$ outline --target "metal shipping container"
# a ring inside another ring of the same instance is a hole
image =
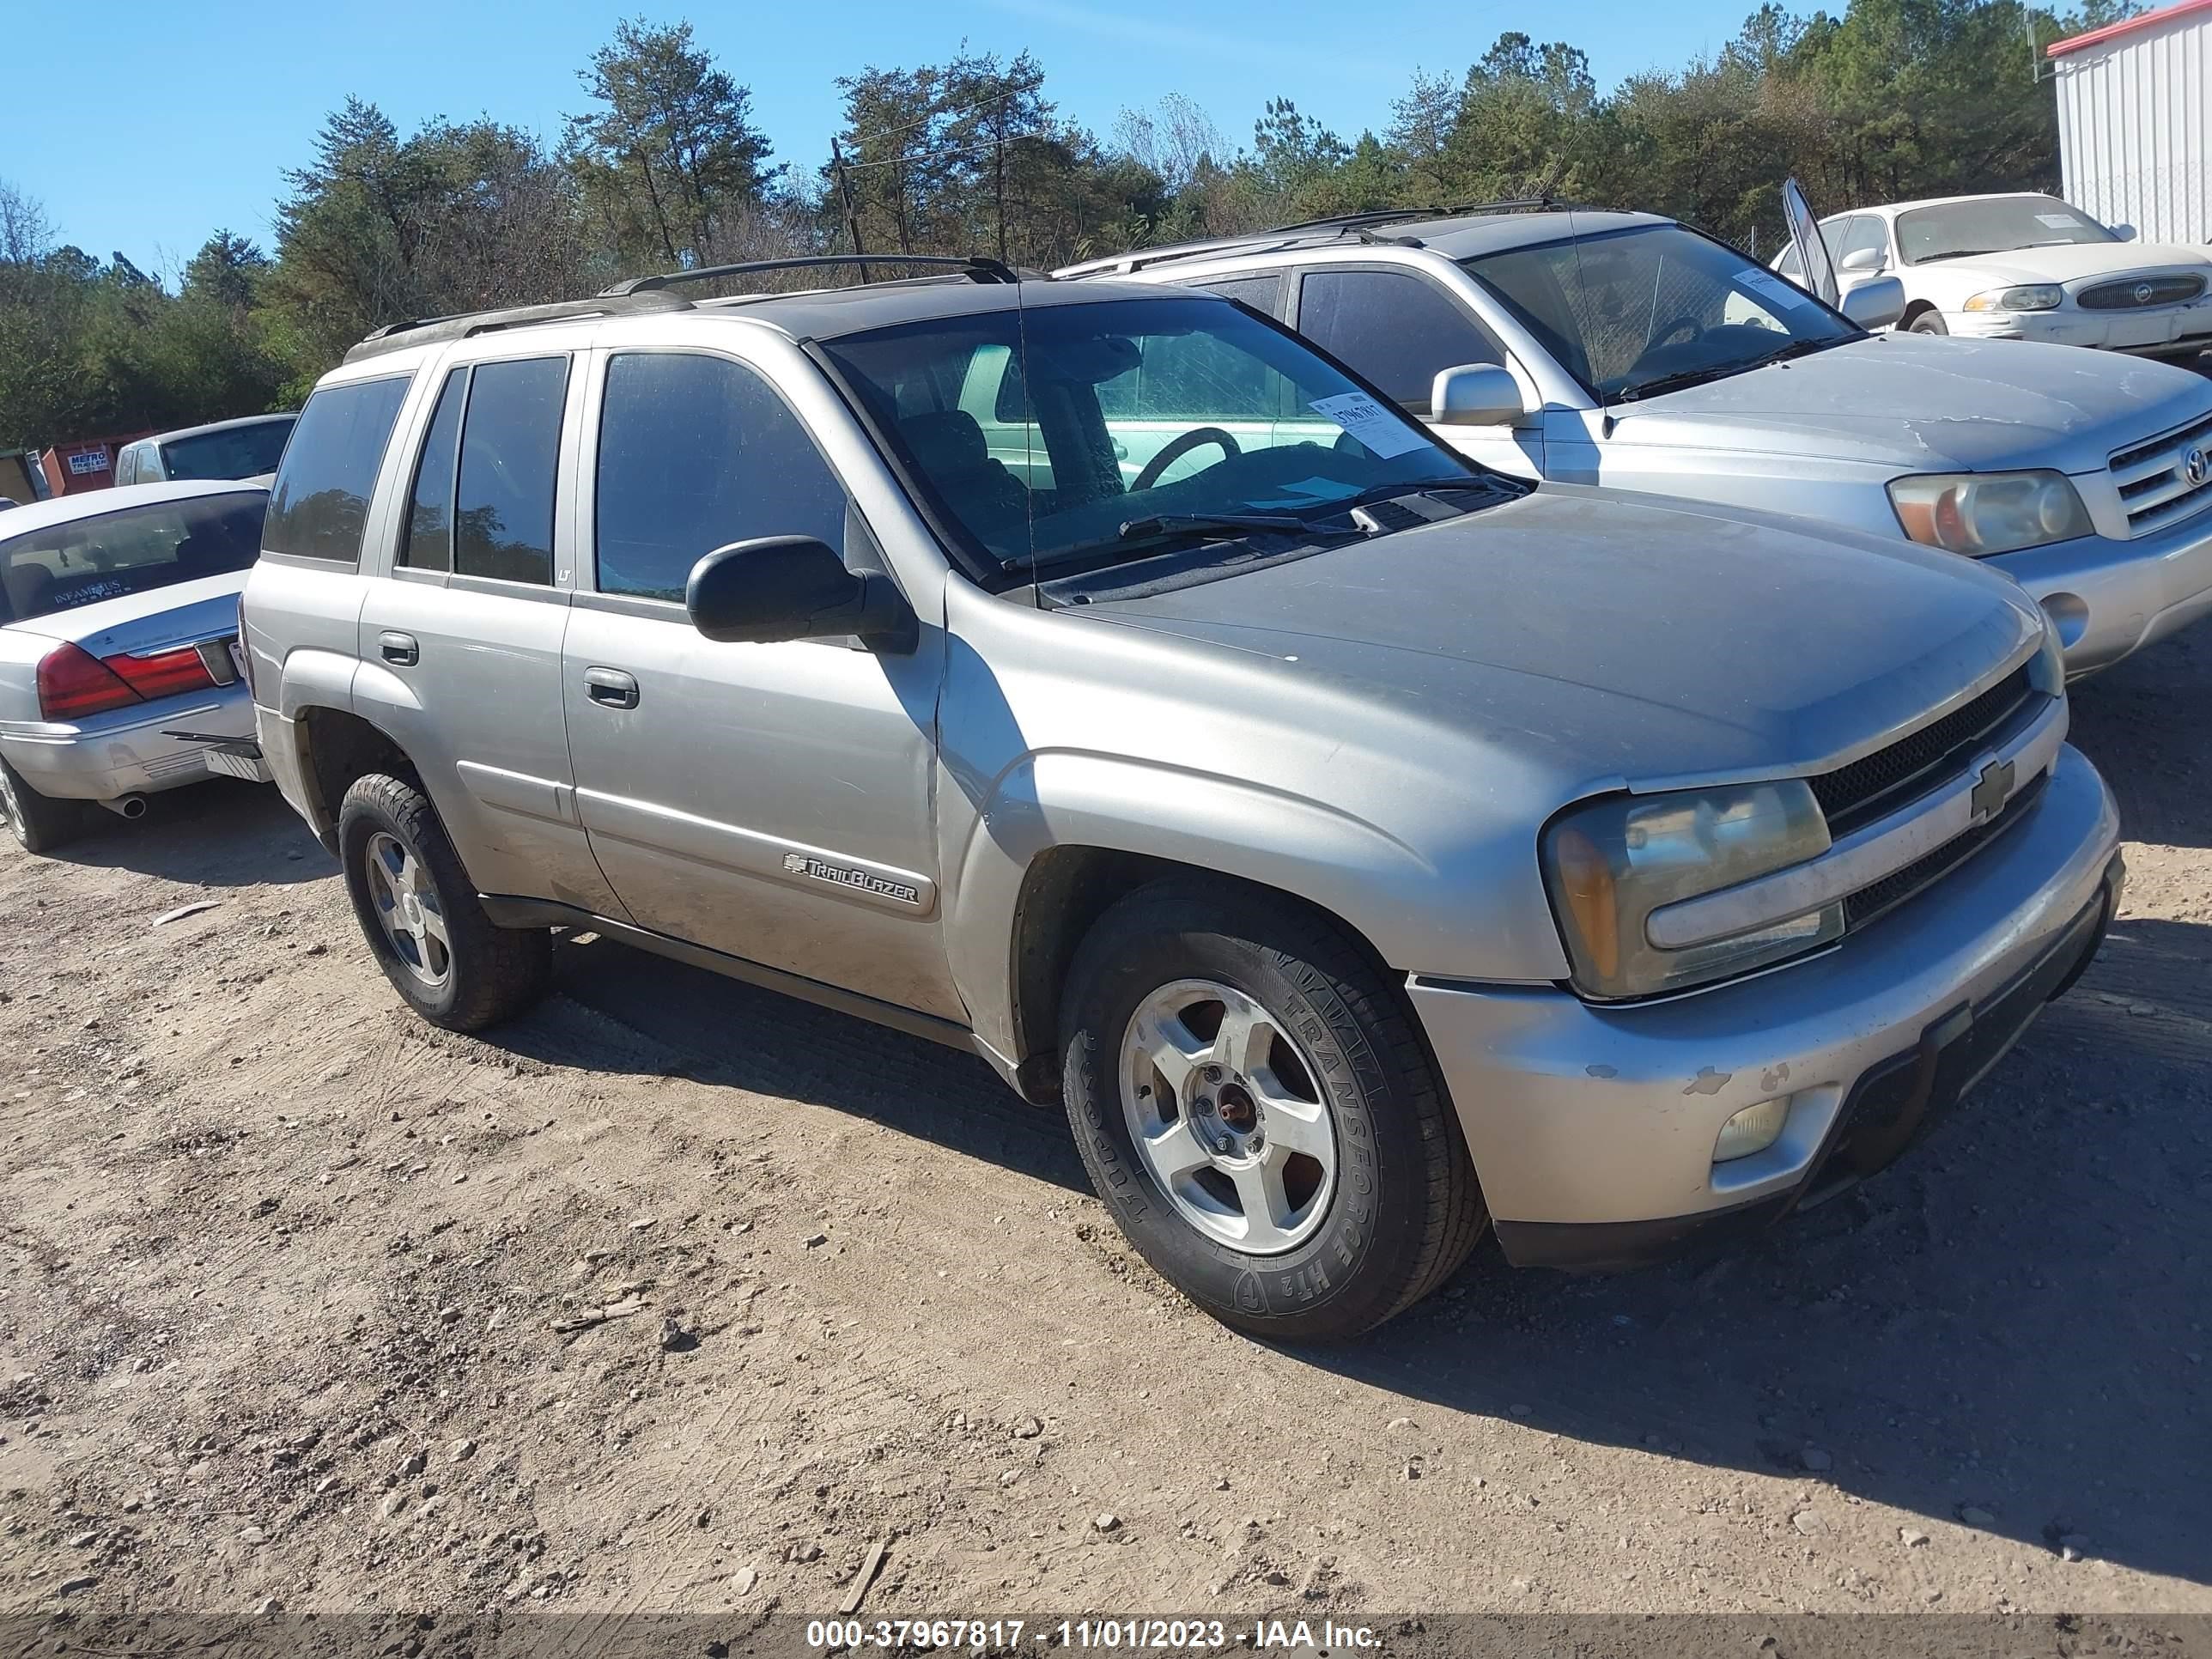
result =
[[[2180,0],[2178,3],[2055,43],[2046,50],[2055,70],[2065,199],[2107,224],[2132,224],[2146,243],[2212,243],[2212,0]]]

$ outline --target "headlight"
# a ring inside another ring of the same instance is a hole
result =
[[[2033,689],[2047,696],[2057,697],[2065,695],[2066,678],[2063,643],[2055,621],[2045,612],[2043,636],[2038,656],[2031,665],[2030,678]]]
[[[1595,998],[1623,999],[1681,988],[1750,970],[1825,945],[1843,932],[1842,906],[1836,903],[1754,931],[1678,950],[1665,950],[1650,944],[1645,927],[1651,913],[1674,902],[1725,888],[1817,856],[1831,845],[1825,821],[1806,782],[1791,780],[1644,797],[1614,796],[1572,809],[1553,822],[1543,842],[1545,872],[1578,989]]]
[[[2006,473],[1928,475],[1895,479],[1887,488],[1905,534],[1916,542],[1973,556],[1981,556],[2066,540],[2091,533],[2093,526],[2077,491],[2067,477],[2054,471]]]
[[[1983,291],[1965,300],[1963,309],[1972,312],[2011,311],[2043,311],[2058,307],[2063,301],[2063,289],[2057,284],[2032,284]]]

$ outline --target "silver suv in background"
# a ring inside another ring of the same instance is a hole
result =
[[[118,485],[175,480],[258,478],[274,473],[298,416],[295,411],[272,415],[249,416],[202,425],[137,440],[124,447],[117,457],[114,482]]]
[[[1604,485],[1774,511],[1984,559],[2024,585],[2054,619],[2073,676],[2102,668],[2212,612],[2212,381],[2172,366],[2033,345],[1866,331],[1897,319],[1903,291],[1892,279],[1861,282],[1842,297],[1856,322],[1727,246],[1662,216],[1510,203],[1452,212],[1372,213],[1205,244],[1133,251],[1060,273],[1203,287],[1285,321],[1381,388],[1444,441],[1482,463],[1524,477]]]
[[[1217,1317],[1271,1337],[1345,1337],[1406,1308],[1454,1272],[1489,1225],[1515,1262],[1618,1267],[1782,1213],[1815,1187],[1881,1165],[1983,1074],[2094,953],[2121,883],[2112,797],[2074,749],[2055,635],[2018,586],[1949,556],[1776,518],[1529,484],[1473,465],[1286,330],[1210,295],[1027,279],[981,260],[921,280],[689,303],[676,287],[757,267],[641,281],[593,301],[434,322],[368,341],[314,392],[283,463],[243,613],[262,747],[283,792],[339,859],[369,951],[426,1019],[473,1030],[523,1011],[547,981],[550,928],[584,928],[976,1052],[1032,1102],[1061,1103],[1100,1196],[1148,1261]]]

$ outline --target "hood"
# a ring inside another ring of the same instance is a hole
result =
[[[2041,615],[2014,583],[1960,560],[1869,538],[1838,538],[1759,518],[1574,487],[1546,485],[1527,497],[1451,520],[1170,591],[1093,603],[1091,616],[1243,653],[1246,665],[1382,704],[1424,726],[1515,757],[1554,780],[1561,801],[1593,790],[1819,772],[1872,750],[1976,689],[2040,638]]]
[[[241,570],[194,580],[58,611],[9,624],[8,632],[76,643],[97,658],[125,652],[142,653],[238,633],[238,602],[250,573]]]
[[[1806,356],[1615,408],[1613,441],[1667,448],[1812,456],[1859,462],[1899,472],[2046,466],[2075,474],[2104,470],[2112,452],[2212,412],[2212,381],[2170,364],[2069,346],[1895,333],[1872,337]]]
[[[2027,248],[1954,259],[1940,260],[1905,268],[1918,276],[1972,277],[1972,288],[2035,283],[2075,283],[2139,274],[2207,273],[2212,263],[2205,250],[2179,246],[2128,243],[2088,243]]]

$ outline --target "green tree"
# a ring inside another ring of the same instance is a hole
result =
[[[735,82],[696,42],[690,22],[654,28],[641,18],[618,23],[612,42],[597,52],[580,78],[596,107],[568,118],[565,155],[600,238],[625,267],[714,264],[757,215],[781,168],[769,167],[770,141],[751,121],[750,89]]]

